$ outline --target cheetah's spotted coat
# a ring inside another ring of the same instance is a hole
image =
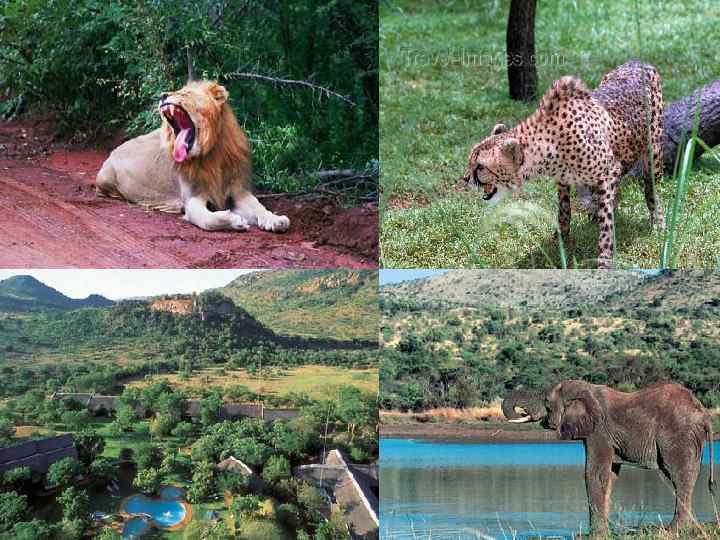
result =
[[[484,190],[486,200],[490,200],[503,188],[518,190],[524,182],[542,175],[554,177],[558,188],[559,202],[559,226],[563,242],[568,246],[571,216],[569,186],[579,184],[591,187],[598,204],[599,246],[598,267],[610,267],[613,255],[613,213],[617,198],[618,182],[639,159],[643,162],[646,202],[652,223],[663,218],[655,200],[654,182],[659,181],[663,175],[662,138],[663,104],[660,77],[652,66],[635,61],[629,61],[605,75],[597,89],[591,92],[577,77],[567,76],[557,80],[543,97],[537,110],[512,130],[499,123],[493,129],[490,136],[472,148],[464,178],[469,184]],[[649,141],[652,145],[653,175],[649,172]]]

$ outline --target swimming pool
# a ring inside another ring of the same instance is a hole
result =
[[[140,517],[129,519],[125,524],[122,533],[122,537],[125,538],[131,539],[138,538],[150,530],[150,524],[148,520]]]
[[[171,529],[182,527],[185,520],[190,518],[191,509],[184,500],[185,493],[183,489],[173,486],[163,486],[159,492],[159,497],[150,497],[140,494],[135,494],[126,498],[121,506],[121,512],[133,516],[126,524],[126,528],[123,532],[124,536],[128,538],[142,535],[152,526],[162,529]],[[130,530],[126,529],[130,525]]]

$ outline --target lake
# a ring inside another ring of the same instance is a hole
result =
[[[584,450],[579,442],[550,443],[472,444],[396,439],[380,439],[380,534],[383,539],[411,540],[432,539],[517,539],[543,536],[568,537],[578,533],[588,533],[587,502],[584,479]],[[613,490],[610,522],[615,532],[629,532],[641,525],[667,523],[672,519],[674,500],[672,487],[659,472],[634,468],[624,465]],[[709,472],[707,444],[702,467],[694,494],[693,508],[699,521],[713,521],[714,510],[707,486]],[[714,448],[716,465],[720,452],[717,441]]]

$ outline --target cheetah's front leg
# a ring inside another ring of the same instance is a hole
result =
[[[570,235],[571,213],[571,209],[569,187],[561,183],[557,183],[558,193],[558,218],[560,233],[560,240],[563,244],[566,252],[567,253],[570,247]]]
[[[614,247],[614,203],[619,177],[610,175],[601,180],[598,186],[598,220],[599,234],[598,249],[599,253],[598,258],[598,268],[603,269],[607,269],[612,268]]]

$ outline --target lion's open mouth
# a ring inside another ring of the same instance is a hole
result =
[[[196,131],[194,124],[189,115],[181,106],[171,103],[162,103],[160,107],[161,112],[172,128],[175,135],[175,139],[173,151],[173,159],[179,163],[184,161],[192,148],[195,141]]]

